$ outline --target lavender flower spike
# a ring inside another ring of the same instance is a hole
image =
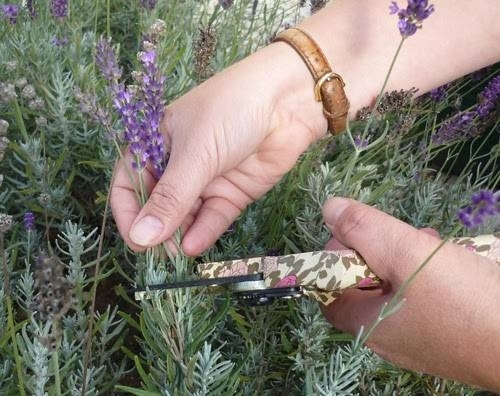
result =
[[[151,50],[139,54],[139,59],[144,68],[144,74],[142,77],[142,87],[141,85],[142,94],[145,100],[144,117],[144,129],[146,132],[146,151],[157,176],[162,174],[165,166],[166,156],[163,136],[159,130],[160,123],[164,113],[164,103],[163,99],[164,93],[164,87],[166,79],[159,71],[156,62],[156,52]]]
[[[95,61],[98,68],[101,73],[105,79],[109,82],[115,82],[121,78],[122,74],[122,70],[118,65],[117,58],[115,52],[110,43],[110,41],[102,38],[97,41],[96,48]]]
[[[68,0],[51,0],[51,11],[54,18],[58,19],[62,19],[66,17],[68,13]]]
[[[482,225],[487,218],[493,216],[500,215],[500,190],[496,191],[486,190],[481,190],[471,195],[471,204],[459,210],[458,217],[461,222],[465,227],[470,228]]]
[[[0,11],[3,15],[3,18],[7,19],[11,24],[15,24],[17,20],[17,18],[19,11],[19,6],[18,6],[14,4],[3,4],[5,5],[0,5]]]
[[[23,223],[25,231],[29,232],[34,230],[35,228],[35,217],[33,212],[29,211],[27,211],[24,215],[23,219]]]
[[[140,7],[142,8],[150,11],[154,9],[156,5],[156,0],[140,0]]]
[[[500,98],[500,74],[492,79],[484,89],[479,96],[479,100],[476,111],[478,116],[482,119],[487,117],[499,106]]]
[[[417,29],[422,28],[422,23],[434,10],[434,5],[428,5],[428,0],[408,0],[407,8],[400,8],[395,1],[392,1],[389,7],[390,14],[397,14],[399,18],[398,27],[403,38],[408,37],[416,33]]]

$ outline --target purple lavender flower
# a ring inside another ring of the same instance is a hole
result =
[[[51,0],[51,12],[54,18],[58,19],[62,19],[66,17],[68,13],[68,0]]]
[[[434,10],[434,5],[428,5],[428,0],[408,0],[407,8],[400,8],[395,1],[392,1],[389,7],[390,14],[397,14],[399,18],[398,27],[401,34],[404,38],[408,37],[416,33],[417,29],[422,28],[422,23]]]
[[[54,36],[50,41],[53,46],[61,48],[66,46],[67,45],[69,41],[67,37],[65,36],[59,38],[56,36]]]
[[[144,112],[145,128],[147,136],[147,152],[149,159],[158,175],[162,173],[164,168],[165,154],[163,136],[159,131],[160,122],[163,116],[164,102],[163,104],[164,87],[166,79],[159,71],[156,64],[156,52],[152,50],[140,53],[139,59],[144,68],[144,74],[142,78],[143,83],[141,87],[145,102]]]
[[[369,144],[371,139],[371,136],[368,136],[364,138],[360,135],[358,134],[353,137],[354,144],[358,149],[362,149],[366,148]]]
[[[500,100],[500,74],[491,80],[485,88],[480,94],[478,104],[476,110],[478,116],[482,119],[487,118],[492,112],[499,104]]]
[[[96,52],[96,62],[105,79],[110,82],[110,92],[113,96],[113,106],[118,114],[123,128],[123,140],[129,144],[129,149],[133,157],[132,167],[139,171],[145,168],[148,161],[152,166],[156,176],[160,176],[163,172],[168,157],[165,152],[163,136],[159,130],[161,120],[164,113],[164,87],[166,79],[159,71],[156,62],[156,53],[153,49],[138,53],[138,59],[142,66],[142,71],[135,73],[138,86],[128,87],[118,81],[122,71],[117,67],[116,57],[108,41],[99,40]]]
[[[11,24],[15,24],[16,23],[19,12],[19,6],[14,4],[3,4],[5,5],[0,5],[0,11],[3,15],[2,14],[3,18],[7,19]]]
[[[97,41],[96,48],[95,61],[98,68],[100,72],[107,81],[116,83],[116,81],[120,79],[122,75],[122,71],[118,64],[117,58],[115,52],[111,46],[110,41],[102,38]]]
[[[471,204],[463,208],[458,211],[458,218],[465,227],[470,228],[478,226],[484,223],[487,217],[495,216],[500,214],[500,190],[496,191],[486,190],[481,190],[471,195]]]
[[[447,88],[448,90],[450,84],[445,84],[441,86],[436,88],[429,91],[429,95],[430,99],[434,102],[440,102],[444,100],[446,98],[447,94]]]
[[[28,211],[24,214],[23,221],[25,231],[29,232],[34,230],[35,228],[35,217],[33,212],[29,211]]]
[[[464,141],[477,136],[477,129],[474,123],[476,114],[474,111],[466,111],[458,113],[452,117],[446,120],[432,137],[432,142],[435,144],[442,145],[457,141]]]
[[[234,2],[234,0],[218,0],[218,4],[225,10],[229,9],[233,4]]]
[[[142,8],[150,11],[154,9],[156,5],[156,0],[140,0],[140,7]]]

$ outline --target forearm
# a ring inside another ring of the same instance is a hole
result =
[[[498,21],[500,14],[500,2],[496,0],[473,2],[466,0],[442,0],[435,2],[435,11],[423,23],[423,27],[406,40],[399,55],[387,86],[387,90],[417,87],[421,93],[500,60],[500,25]],[[329,59],[334,69],[343,77],[346,84],[346,92],[351,102],[353,110],[368,104],[379,91],[401,38],[397,25],[397,16],[389,14],[389,0],[334,0],[325,9],[303,22],[300,26],[312,35]]]
[[[386,87],[386,91],[415,88],[422,94],[434,88],[500,60],[500,25],[498,21],[500,14],[500,0],[484,0],[480,2],[471,2],[467,0],[441,0],[435,4],[435,10],[423,23],[423,27],[406,40],[398,56]],[[329,60],[334,71],[341,75],[346,85],[345,90],[351,106],[349,115],[352,120],[360,108],[372,104],[381,88],[402,37],[397,27],[398,17],[389,13],[389,0],[333,0],[328,6],[299,25],[305,31],[315,40]],[[286,43],[275,43],[263,50],[268,53],[266,59],[279,58],[282,65],[280,70],[270,70],[270,74],[276,76],[281,73],[278,79],[286,77],[277,90],[281,96],[285,91],[302,100],[302,106],[297,105],[297,115],[303,107],[304,117],[308,116],[313,133],[317,137],[324,133],[326,126],[320,105],[305,102],[314,99],[311,93],[314,85],[311,75],[298,55]]]

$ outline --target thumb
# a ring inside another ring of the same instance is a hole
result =
[[[365,260],[369,267],[383,280],[387,282],[399,284],[411,274],[429,255],[440,244],[440,239],[431,233],[419,230],[387,214],[369,206],[350,199],[340,198],[333,198],[326,202],[323,208],[324,221],[337,241],[346,246],[357,251]]]
[[[190,150],[189,155],[181,150],[172,150],[171,157],[163,175],[153,189],[146,203],[138,214],[131,227],[129,237],[134,244],[144,247],[154,246],[168,239],[184,221],[210,179],[209,167],[205,165],[209,162],[201,160],[201,156]],[[174,155],[180,151],[182,155]]]
[[[440,242],[435,233],[431,233],[427,230],[419,230],[374,208],[349,199],[339,198],[333,198],[325,203],[323,210],[324,220],[337,242],[358,252],[365,260],[368,265],[382,280],[382,287],[375,289],[352,289],[346,291],[330,305],[321,308],[325,316],[336,328],[356,335],[362,326],[369,326],[377,317],[382,306],[392,298],[394,292],[401,284],[423,261]]]

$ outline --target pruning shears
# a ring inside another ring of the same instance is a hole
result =
[[[197,264],[197,279],[148,286],[135,290],[135,300],[151,299],[158,291],[181,288],[198,287],[209,287],[215,290],[228,289],[235,298],[247,305],[265,305],[277,299],[288,299],[304,297],[310,297],[327,306],[345,290],[351,288],[371,288],[380,286],[380,280],[356,251],[352,250],[331,251],[330,250],[317,251],[276,256],[266,256]],[[453,238],[450,242],[487,257],[500,264],[500,234]]]

